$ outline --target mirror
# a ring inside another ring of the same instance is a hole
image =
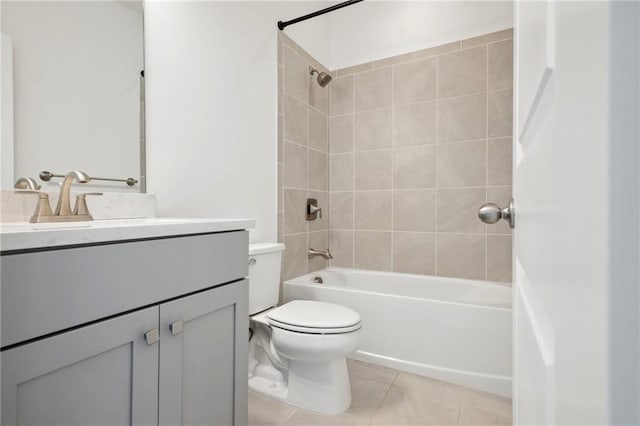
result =
[[[61,179],[54,177],[48,183],[38,176],[43,170],[61,176],[72,170],[82,170],[94,179],[86,185],[101,191],[130,192],[145,192],[144,121],[143,0],[61,1],[3,1],[1,5],[2,28],[2,189],[11,188],[19,177],[31,177],[45,189],[57,190]],[[96,178],[121,179],[133,178],[137,181],[132,187],[123,182],[100,180]]]

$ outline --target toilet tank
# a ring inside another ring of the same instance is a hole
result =
[[[281,272],[281,265],[282,253],[285,247],[284,244],[276,243],[255,243],[249,245],[249,314],[252,315],[277,305],[279,298],[279,291]]]

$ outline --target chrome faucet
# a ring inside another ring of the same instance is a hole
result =
[[[60,193],[55,213],[56,216],[69,216],[73,215],[70,202],[70,197],[71,187],[74,180],[80,183],[88,183],[91,179],[86,173],[79,171],[70,171],[65,177],[61,185]]]
[[[308,258],[310,259],[317,256],[320,256],[327,260],[332,259],[333,259],[333,257],[330,252],[329,249],[323,250],[317,250],[309,247],[308,252]]]

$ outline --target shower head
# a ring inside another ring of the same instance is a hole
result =
[[[325,72],[321,72],[314,68],[310,66],[309,69],[309,74],[311,75],[318,74],[316,79],[318,84],[322,87],[326,87],[330,82],[332,79],[331,75]]]

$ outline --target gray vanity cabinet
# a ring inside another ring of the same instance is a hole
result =
[[[101,322],[8,350],[2,353],[2,425],[157,425],[158,342],[148,346],[143,336],[149,330],[157,329],[158,317],[158,308],[154,307]]]
[[[159,418],[160,425],[247,425],[247,373],[246,350],[248,338],[248,281],[223,287],[160,305],[161,342],[160,347]]]
[[[4,346],[0,356],[2,389],[2,425],[163,425],[245,425],[247,420],[248,270],[247,262],[248,236],[246,231],[228,232],[24,253],[2,253],[2,321]],[[59,265],[78,265],[95,273],[90,276]],[[50,280],[51,268],[56,268],[57,280]]]

